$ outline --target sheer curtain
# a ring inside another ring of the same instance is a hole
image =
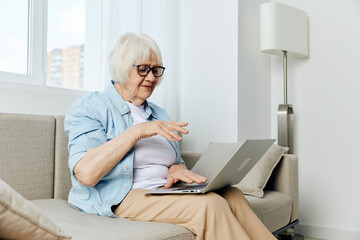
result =
[[[179,66],[180,53],[179,49],[180,43],[179,22],[179,0],[174,0],[170,1],[166,0],[108,0],[103,2],[103,19],[105,31],[102,50],[107,53],[103,57],[103,67],[105,70],[103,76],[103,88],[108,83],[110,78],[107,66],[107,57],[112,48],[121,35],[127,32],[143,33],[148,35],[154,39],[158,44],[162,52],[163,62],[166,68],[164,77],[162,82],[157,88],[149,100],[154,103],[164,108],[167,112],[172,120],[178,120],[179,86],[180,73]]]

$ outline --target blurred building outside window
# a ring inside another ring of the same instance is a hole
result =
[[[61,0],[63,1],[48,0],[47,43],[47,50],[46,83],[48,85],[58,86],[83,89],[84,87],[84,54],[85,32],[85,0]]]

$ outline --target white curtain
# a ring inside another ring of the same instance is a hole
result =
[[[180,38],[179,27],[179,0],[108,0],[103,2],[104,6],[103,16],[104,26],[106,30],[103,42],[103,48],[106,53],[103,57],[103,62],[107,64],[107,55],[121,35],[127,32],[143,33],[148,35],[154,39],[158,44],[162,52],[163,62],[166,68],[164,77],[162,82],[157,88],[149,100],[150,101],[164,108],[167,112],[172,120],[178,120],[179,75],[179,53]],[[110,78],[108,71],[104,71],[104,86]]]

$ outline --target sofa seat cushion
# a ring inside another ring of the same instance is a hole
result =
[[[270,231],[273,232],[285,226],[290,222],[292,207],[292,202],[291,198],[287,194],[279,192],[266,190],[263,197],[261,198],[245,195],[248,200],[250,204],[252,209],[259,218]]]
[[[195,239],[195,236],[188,230],[180,226],[170,224],[138,221],[134,221],[118,218],[111,218],[89,214],[75,210],[68,205],[67,201],[60,199],[42,199],[40,200],[33,200],[31,201],[35,206],[64,231],[67,235],[71,236],[73,240],[106,239],[106,240],[133,239],[142,240],[149,239],[181,239],[179,240]]]

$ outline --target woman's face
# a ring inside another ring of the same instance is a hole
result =
[[[121,85],[120,94],[125,100],[130,102],[138,106],[142,105],[145,100],[150,97],[156,86],[158,82],[159,77],[155,77],[151,70],[147,76],[140,76],[137,71],[137,67],[134,66],[129,74],[129,80]],[[137,65],[147,65],[151,67],[158,65],[157,57],[152,51],[149,60],[140,63]]]

